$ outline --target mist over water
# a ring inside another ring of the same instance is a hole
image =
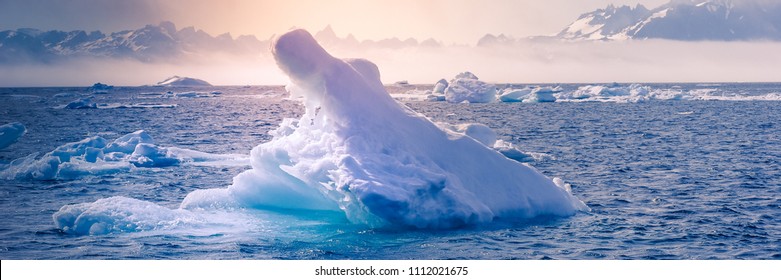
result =
[[[781,42],[687,42],[659,40],[612,42],[595,41],[589,42],[570,42],[539,40],[525,40],[512,45],[474,46],[411,47],[395,49],[371,48],[367,49],[341,48],[328,49],[335,55],[341,57],[361,57],[369,59],[379,66],[383,83],[388,84],[404,80],[413,83],[432,84],[442,78],[449,78],[460,72],[471,71],[483,80],[498,83],[597,83],[620,82],[770,82],[778,80],[777,73],[781,72]],[[279,70],[267,51],[255,56],[214,55],[166,62],[143,62],[128,60],[91,58],[71,59],[46,63],[0,64],[0,86],[85,86],[100,82],[116,85],[136,86],[154,84],[173,75],[195,77],[217,85],[284,85],[288,80]]]

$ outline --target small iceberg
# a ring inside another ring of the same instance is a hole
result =
[[[489,103],[495,101],[497,92],[495,86],[479,80],[475,75],[470,72],[464,72],[459,74],[453,79],[448,82],[444,91],[445,100],[452,103]],[[438,91],[437,85],[440,85],[439,81],[433,90]]]
[[[88,98],[81,98],[83,99],[79,99],[72,101],[66,105],[61,108],[70,109],[97,109],[98,107],[99,106],[95,103],[90,101],[92,100]]]
[[[16,122],[10,123],[0,126],[0,149],[3,149],[17,142],[19,138],[20,138],[27,132],[26,128],[23,124]]]
[[[522,102],[541,103],[554,102],[558,99],[553,95],[562,91],[560,88],[546,87],[539,87],[532,90]]]
[[[232,205],[255,208],[342,211],[352,222],[376,226],[395,226],[421,228],[449,228],[492,221],[499,218],[529,218],[541,215],[567,216],[589,208],[572,195],[566,184],[555,182],[529,166],[510,159],[490,147],[496,144],[495,133],[485,126],[467,125],[460,129],[445,129],[393,100],[381,84],[379,71],[373,63],[362,59],[340,59],[330,56],[305,30],[295,30],[281,36],[274,42],[273,53],[280,68],[290,76],[292,83],[288,87],[292,96],[302,96],[307,111],[301,119],[286,119],[273,134],[273,139],[254,148],[251,154],[252,169],[239,174],[229,188],[193,191],[180,204],[185,209],[211,208]],[[450,86],[475,83],[474,75],[464,74],[450,82]],[[496,93],[487,86],[479,85],[493,97]]]
[[[504,102],[521,102],[529,96],[534,88],[526,87],[528,88],[518,89],[508,88],[504,90],[500,93],[498,97],[499,101]]]
[[[211,84],[203,80],[189,77],[172,76],[156,84],[158,86],[186,87],[201,86],[212,86]]]
[[[113,86],[101,83],[96,83],[87,89],[93,93],[96,94],[106,94],[115,87],[113,87]]]

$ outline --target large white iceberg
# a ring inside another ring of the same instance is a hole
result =
[[[26,133],[26,129],[24,125],[18,122],[14,122],[0,126],[0,149],[3,149],[18,141],[18,139]]]
[[[372,62],[360,59],[341,60],[330,56],[305,30],[295,30],[281,36],[274,42],[273,53],[278,65],[291,78],[290,95],[303,97],[306,111],[300,120],[286,119],[273,133],[274,139],[254,148],[251,153],[252,169],[238,175],[230,187],[223,189],[200,190],[189,194],[180,206],[185,209],[206,208],[227,205],[276,209],[342,210],[352,222],[374,225],[395,225],[422,228],[446,228],[491,221],[498,218],[529,218],[540,215],[566,216],[588,208],[563,184],[558,184],[529,166],[511,160],[479,141],[491,141],[485,131],[477,131],[474,137],[441,128],[425,117],[394,101],[382,86],[378,69]]]

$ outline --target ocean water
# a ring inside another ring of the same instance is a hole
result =
[[[63,180],[0,179],[0,259],[781,259],[781,124],[781,101],[700,101],[674,100],[636,103],[532,103],[453,104],[441,102],[403,102],[433,120],[455,124],[477,122],[493,128],[501,138],[542,157],[530,164],[546,175],[560,178],[572,185],[573,193],[592,209],[564,218],[543,217],[524,221],[503,221],[448,230],[380,229],[350,223],[337,212],[240,209],[207,213],[205,221],[160,229],[92,235],[74,235],[57,228],[51,216],[63,206],[117,196],[136,198],[174,209],[190,191],[228,186],[236,175],[250,167],[243,165],[179,165],[157,168],[135,168],[128,171]],[[283,87],[216,87],[179,89],[140,87],[115,89],[108,94],[93,94],[82,88],[0,88],[0,125],[17,121],[27,126],[27,133],[14,144],[0,151],[0,164],[35,153],[44,154],[61,145],[97,135],[110,140],[143,128],[161,146],[182,148],[217,154],[248,154],[253,147],[272,138],[267,132],[276,128],[283,118],[300,117],[304,106],[284,98]],[[711,88],[730,96],[755,96],[781,92],[781,84],[655,84],[654,88],[692,91]],[[89,96],[99,109],[63,109],[64,104]],[[167,90],[203,92],[204,98],[163,97]],[[404,92],[408,87],[390,87],[392,93]],[[579,85],[563,85],[564,90],[574,90]]]

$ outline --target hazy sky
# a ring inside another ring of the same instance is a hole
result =
[[[0,30],[29,27],[47,30],[98,30],[109,32],[139,28],[146,24],[169,20],[177,24],[178,28],[192,25],[213,35],[229,32],[234,35],[254,34],[261,39],[269,38],[273,34],[283,33],[293,27],[306,28],[315,33],[330,23],[340,37],[352,33],[359,39],[379,39],[391,37],[425,39],[431,37],[448,43],[473,44],[486,33],[520,36],[545,35],[556,33],[577,18],[580,14],[604,7],[611,3],[618,5],[631,5],[642,4],[650,8],[665,4],[667,0],[492,0],[485,1],[467,0],[302,0],[62,0],[0,0]]]

